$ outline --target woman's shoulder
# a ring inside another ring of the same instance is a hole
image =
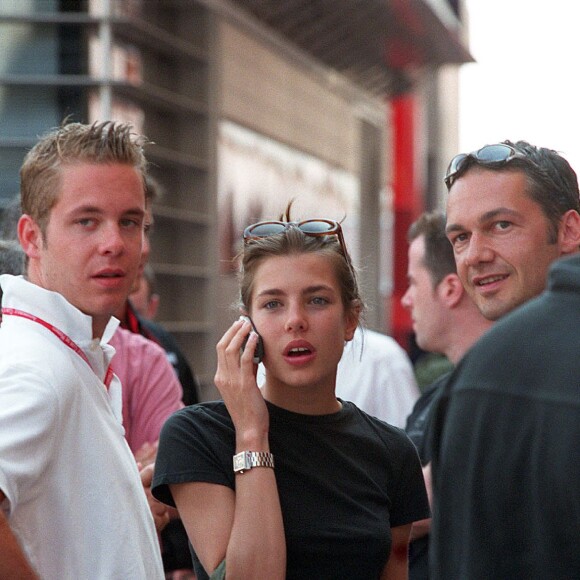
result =
[[[221,426],[228,429],[232,427],[232,421],[225,405],[223,401],[210,401],[187,406],[173,413],[167,420],[164,426],[164,430],[187,429],[195,428],[196,430],[201,429],[205,426]]]
[[[377,436],[383,443],[391,445],[399,445],[405,448],[415,449],[413,444],[404,429],[398,427],[390,424],[381,419],[369,414],[361,409],[353,403],[348,401],[342,401],[344,409],[352,418],[352,420],[360,424],[365,430],[369,430]]]

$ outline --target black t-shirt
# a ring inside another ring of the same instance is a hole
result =
[[[268,403],[270,418],[270,448],[275,457],[277,481],[287,542],[287,579],[365,579],[378,578],[390,554],[390,529],[430,516],[420,464],[415,447],[403,431],[366,414],[350,402],[343,402],[342,410],[331,415],[314,416],[292,413]],[[168,484],[203,481],[235,488],[232,458],[235,448],[235,431],[223,401],[191,406],[173,415],[162,429],[152,490],[155,497],[173,506]],[[196,571],[200,579],[207,577],[197,561]]]
[[[427,465],[431,460],[431,446],[429,441],[431,412],[443,390],[445,385],[449,379],[451,371],[441,376],[428,387],[416,402],[411,413],[407,418],[405,430],[407,434],[417,448],[422,465]]]
[[[417,448],[422,465],[427,465],[431,459],[431,446],[429,441],[431,412],[440,396],[451,373],[445,373],[429,386],[415,404],[411,413],[407,419],[405,431]],[[409,543],[409,580],[427,580],[429,576],[429,533]]]

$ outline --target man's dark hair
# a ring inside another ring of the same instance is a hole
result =
[[[24,274],[25,268],[25,253],[18,242],[11,240],[0,240],[0,274],[6,274],[19,275]],[[3,293],[0,287],[0,300],[1,300]]]
[[[456,265],[452,246],[446,235],[445,229],[446,223],[446,219],[444,214],[440,212],[425,212],[409,227],[407,238],[409,243],[422,236],[424,237],[425,252],[423,262],[431,276],[434,289],[449,274],[456,273]]]
[[[529,186],[526,192],[532,200],[540,206],[549,223],[549,243],[556,243],[558,230],[561,218],[568,210],[574,210],[580,213],[580,196],[577,175],[565,158],[556,151],[548,148],[534,146],[523,140],[512,142],[508,140],[502,142],[510,146],[516,151],[516,155],[510,158],[507,162],[496,164],[478,160],[475,156],[470,155],[466,158],[460,171],[463,176],[472,166],[479,166],[491,171],[519,171],[525,174]]]
[[[20,275],[24,273],[24,260],[25,254],[19,243],[12,240],[0,240],[0,274],[5,274]]]
[[[19,219],[22,214],[22,210],[20,200],[20,195],[16,194],[5,206],[0,215],[0,239],[5,240],[18,240],[18,236],[17,227]]]
[[[522,159],[514,159],[513,166],[518,167],[526,174],[530,187],[528,194],[541,208],[550,223],[550,242],[555,243],[557,239],[558,226],[563,215],[571,209],[580,213],[580,195],[577,176],[567,160],[554,150],[534,146],[525,141],[520,141],[512,143],[506,140],[506,144],[512,145],[516,150],[524,156]],[[526,163],[527,159],[532,163]]]
[[[159,203],[161,201],[165,194],[164,188],[158,180],[148,173],[145,178],[145,196],[147,204],[148,205],[155,202]]]

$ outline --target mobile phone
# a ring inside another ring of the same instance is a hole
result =
[[[258,364],[262,361],[264,354],[264,347],[262,338],[258,332],[253,322],[250,317],[246,316],[241,316],[240,319],[248,321],[252,326],[253,331],[258,335],[258,341],[255,348],[253,360],[254,364]],[[245,339],[241,349],[242,353],[244,350],[250,335],[249,333]]]

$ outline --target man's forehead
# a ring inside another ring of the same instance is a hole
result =
[[[82,214],[87,215],[98,215],[113,214],[117,216],[130,216],[144,218],[146,213],[144,189],[139,175],[135,173],[135,181],[130,173],[125,170],[124,174],[110,175],[100,169],[98,174],[94,174],[95,180],[91,181],[91,170],[85,167],[89,173],[77,172],[64,173],[58,192],[50,209],[49,220],[57,213],[63,218],[72,217]],[[102,176],[106,179],[98,179]]]
[[[101,214],[115,212],[130,215],[146,216],[146,212],[144,208],[138,205],[125,205],[117,207],[112,206],[105,200],[101,203],[84,203],[80,199],[78,204],[73,203],[67,204],[64,209],[69,214]]]
[[[142,196],[143,206],[146,202],[144,181],[137,168],[130,165],[117,163],[112,164],[96,163],[63,164],[59,172],[58,190],[60,194],[66,193],[70,190],[74,191],[75,195],[87,193],[106,194],[129,191]]]
[[[513,208],[525,203],[533,202],[528,193],[528,182],[526,176],[522,172],[481,170],[482,171],[467,174],[456,181],[448,194],[446,204],[447,221],[454,214],[467,216],[492,211],[498,208]]]
[[[58,173],[61,184],[64,180],[68,181],[78,176],[82,178],[92,175],[97,174],[101,177],[101,181],[116,180],[119,175],[129,175],[134,176],[139,182],[145,196],[145,183],[139,168],[128,163],[116,162],[96,162],[79,160],[72,162],[65,162],[59,168]]]

